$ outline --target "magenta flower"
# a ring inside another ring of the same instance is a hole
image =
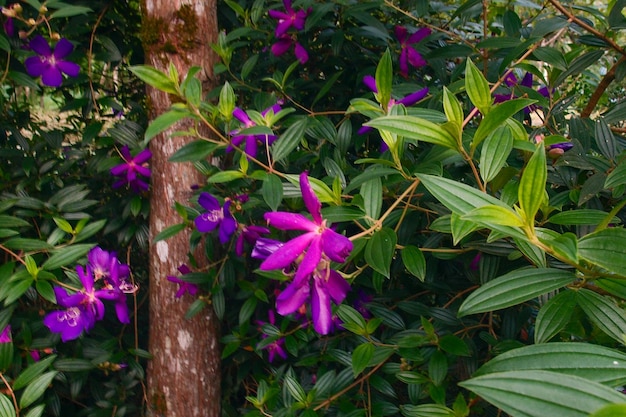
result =
[[[321,334],[327,334],[330,330],[332,322],[331,299],[336,303],[340,303],[345,297],[350,285],[336,272],[330,269],[330,261],[344,262],[352,250],[353,246],[350,240],[327,226],[321,215],[321,204],[310,185],[306,171],[300,175],[300,187],[305,205],[313,217],[313,221],[301,214],[282,212],[265,213],[265,218],[271,226],[284,230],[302,230],[307,232],[287,242],[267,257],[260,267],[261,270],[285,269],[297,260],[298,265],[293,280],[283,292],[278,296],[276,304],[278,314],[285,315],[293,313],[310,298],[314,328]]]
[[[151,158],[152,154],[149,149],[145,149],[140,152],[134,157],[131,154],[128,146],[124,145],[120,150],[124,162],[111,168],[110,173],[117,177],[124,177],[113,183],[113,188],[118,188],[128,184],[134,192],[139,192],[148,190],[149,186],[141,177],[141,176],[149,178],[151,174],[150,170],[147,166],[147,161]]]
[[[167,280],[174,283],[178,284],[179,288],[175,295],[176,298],[180,298],[186,293],[192,296],[196,295],[200,288],[195,284],[185,281],[175,276],[167,276]],[[178,267],[178,270],[183,276],[192,272],[187,265],[183,264]]]
[[[239,256],[242,256],[244,252],[244,246],[245,242],[247,242],[254,247],[258,239],[264,234],[269,234],[270,230],[265,227],[254,225],[250,225],[248,226],[242,226],[241,231],[237,239],[235,247],[236,254]]]
[[[217,198],[208,193],[204,192],[199,195],[198,202],[206,211],[195,218],[195,224],[198,231],[202,233],[211,232],[219,226],[219,239],[222,244],[226,244],[237,228],[237,223],[230,211],[231,200],[227,200],[222,208]]]
[[[409,64],[414,67],[418,68],[426,65],[427,64],[421,55],[412,45],[416,44],[432,33],[429,28],[422,28],[409,36],[408,31],[404,26],[395,26],[395,33],[396,37],[400,43],[401,47],[400,57],[399,61],[400,73],[402,76],[407,77],[408,73]]]
[[[312,9],[295,11],[291,6],[291,0],[283,0],[283,3],[286,10],[285,12],[274,10],[269,10],[268,14],[271,18],[279,20],[275,32],[275,36],[279,38],[287,32],[292,27],[299,31],[303,30],[305,25],[306,19]]]
[[[258,143],[264,143],[269,146],[278,138],[274,135],[247,135],[239,134],[241,128],[232,132],[231,133],[233,136],[231,140],[231,144],[226,148],[226,152],[229,152],[233,150],[235,146],[240,146],[245,140],[245,154],[256,159]],[[251,120],[247,113],[243,110],[239,108],[235,108],[232,115],[243,124],[242,128],[248,128],[256,126],[255,122]],[[276,104],[262,111],[261,115],[264,116],[271,110],[275,114],[281,110],[280,104]]]
[[[11,330],[11,326],[7,325],[0,334],[0,344],[8,343],[12,343]]]
[[[41,77],[42,83],[47,86],[56,87],[60,87],[63,81],[63,72],[69,76],[74,77],[78,76],[80,69],[78,64],[63,59],[73,51],[73,45],[67,39],[63,38],[58,41],[53,51],[47,41],[40,35],[38,35],[30,41],[29,46],[37,55],[27,58],[24,63],[27,73],[34,77]]]
[[[102,300],[114,301],[118,320],[122,323],[130,323],[127,307],[123,295],[118,289],[108,288],[96,290],[94,286],[94,277],[89,265],[84,269],[79,265],[76,270],[84,290],[70,295],[63,287],[55,287],[54,291],[58,304],[67,310],[53,311],[44,317],[43,323],[53,332],[61,334],[62,342],[78,338],[83,331],[87,332],[94,327],[96,321],[101,320],[104,316],[105,308]]]
[[[295,55],[297,60],[302,64],[304,64],[308,61],[309,57],[308,53],[304,47],[296,40],[295,35],[293,37],[289,34],[283,34],[278,38],[277,42],[272,45],[271,51],[274,56],[280,56],[287,52],[293,46]]]

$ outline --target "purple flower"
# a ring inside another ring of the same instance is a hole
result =
[[[291,0],[283,0],[283,2],[286,12],[283,12],[275,10],[269,10],[268,14],[271,18],[279,20],[275,32],[275,36],[279,38],[286,33],[292,27],[299,31],[304,29],[306,18],[311,11],[311,7],[307,11],[303,10],[295,11],[291,6]]]
[[[517,78],[511,71],[505,78],[504,82],[511,90],[511,94],[494,94],[494,103],[501,103],[518,97],[513,89],[521,87],[532,89],[533,85],[532,73],[527,72],[521,82]],[[538,89],[537,92],[544,97],[548,98],[550,95],[550,91],[548,87],[544,86]],[[524,112],[528,114],[537,109],[538,105],[532,105],[524,108]]]
[[[553,144],[548,147],[548,156],[554,159],[557,159],[567,151],[574,147],[573,143],[569,142],[560,142],[562,143],[557,143]]]
[[[208,193],[204,192],[199,195],[198,202],[206,211],[195,218],[195,225],[199,232],[203,233],[210,232],[219,226],[219,239],[222,244],[226,244],[237,228],[237,222],[233,217],[229,209],[231,201],[227,200],[221,208],[218,199]]]
[[[395,26],[395,34],[401,46],[400,58],[399,60],[400,74],[406,78],[408,75],[408,68],[409,64],[417,68],[424,66],[427,64],[421,55],[412,45],[418,43],[426,37],[431,34],[431,30],[428,28],[422,28],[409,36],[408,31],[404,26]]]
[[[284,245],[284,243],[273,239],[265,238],[258,238],[251,253],[251,257],[258,259],[264,260],[268,258],[272,254]]]
[[[261,348],[268,351],[268,361],[272,364],[277,354],[283,359],[287,359],[287,354],[284,348],[284,338],[279,338]],[[275,316],[273,310],[269,310],[268,313],[269,324],[275,325]],[[259,326],[262,326],[267,323],[262,321],[258,321]],[[262,338],[264,339],[268,338],[268,334],[263,334]]]
[[[300,187],[305,205],[311,214],[313,221],[301,214],[285,212],[266,213],[264,217],[270,225],[283,230],[303,230],[305,233],[287,242],[266,258],[259,268],[263,270],[284,269],[298,260],[298,266],[293,280],[277,299],[277,312],[282,315],[293,313],[311,296],[311,310],[315,329],[322,334],[327,334],[330,329],[332,318],[330,307],[331,297],[337,304],[342,301],[349,288],[348,283],[337,273],[330,269],[330,261],[343,263],[353,248],[352,242],[346,237],[329,228],[321,215],[321,204],[309,183],[307,172],[300,174]]]
[[[10,343],[12,342],[11,331],[11,326],[7,325],[0,334],[0,343],[2,344],[6,343]]]
[[[56,87],[60,87],[63,81],[63,73],[73,77],[79,76],[80,68],[78,64],[63,59],[73,51],[73,45],[65,38],[60,39],[56,45],[54,51],[50,47],[47,41],[41,35],[37,35],[29,43],[31,49],[38,54],[27,58],[24,63],[28,74],[34,77],[41,77],[42,83],[47,86]]]
[[[119,322],[126,323],[130,322],[125,300],[119,296],[124,294],[117,289],[106,288],[98,290],[94,289],[94,277],[89,265],[84,269],[79,265],[76,270],[84,290],[70,295],[63,287],[55,287],[54,291],[58,304],[66,309],[49,313],[42,322],[53,332],[60,333],[63,342],[78,338],[84,331],[88,332],[94,326],[95,322],[103,318],[105,309],[103,299],[115,302],[116,311]]]
[[[178,284],[179,288],[175,295],[176,298],[180,298],[186,293],[192,296],[196,295],[199,289],[197,285],[183,280],[175,276],[167,276],[167,280],[174,283]],[[178,270],[183,276],[192,272],[187,265],[183,264],[178,267]]]
[[[231,132],[232,136],[231,143],[226,149],[226,153],[234,150],[234,146],[238,146],[245,141],[245,154],[256,159],[258,143],[260,142],[270,146],[276,139],[276,135],[264,135],[260,134],[256,135],[245,135],[239,134],[240,129]],[[242,128],[248,128],[256,126],[255,122],[251,120],[247,113],[243,110],[239,108],[235,108],[232,115],[243,124]],[[271,110],[275,114],[281,110],[280,104],[276,104],[262,111],[261,115],[264,116]]]
[[[244,243],[247,242],[251,245],[254,246],[256,242],[261,236],[263,234],[269,234],[270,230],[265,227],[255,225],[251,225],[247,226],[243,225],[241,231],[237,239],[235,247],[236,253],[238,256],[242,256],[244,252]]]
[[[278,38],[277,42],[272,45],[271,51],[274,56],[280,56],[287,52],[293,46],[295,55],[297,60],[302,64],[304,64],[308,61],[309,57],[308,53],[304,47],[295,39],[295,34],[293,37],[289,34],[283,34]]]
[[[148,190],[149,186],[140,176],[150,178],[151,172],[146,163],[151,157],[153,155],[149,149],[145,149],[140,152],[134,157],[130,154],[129,146],[125,145],[119,150],[124,160],[124,162],[111,168],[110,173],[117,177],[124,177],[113,183],[113,188],[118,188],[128,184],[134,192],[139,192]]]

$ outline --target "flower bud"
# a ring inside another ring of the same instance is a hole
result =
[[[27,20],[26,23],[31,26],[35,26],[36,24],[36,23],[35,19],[31,18]]]
[[[50,36],[51,40],[55,40],[56,41],[61,39],[61,37],[59,33],[55,32],[53,32]]]
[[[20,4],[16,3],[11,6],[12,10],[17,14],[21,14],[23,10],[22,6]]]
[[[44,5],[42,5],[39,9],[39,13],[42,14],[44,14],[48,12],[48,8]]]

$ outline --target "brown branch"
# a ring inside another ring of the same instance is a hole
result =
[[[598,85],[595,90],[591,96],[589,101],[581,113],[581,118],[588,118],[596,106],[602,95],[609,86],[615,79],[616,71],[619,65],[623,64],[626,60],[626,55],[620,58],[611,68],[605,75]]]
[[[553,6],[567,17],[567,18],[583,28],[608,44],[615,50],[626,57],[626,51],[619,45],[614,41],[590,25],[573,15],[573,13],[565,7],[557,0],[548,0]]]

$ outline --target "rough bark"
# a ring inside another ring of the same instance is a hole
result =
[[[220,412],[220,359],[218,322],[210,308],[188,321],[183,316],[193,300],[188,294],[178,300],[174,296],[177,287],[166,279],[166,275],[176,275],[178,266],[188,261],[189,235],[188,231],[150,246],[150,332],[148,349],[154,355],[147,367],[148,415],[154,417],[218,417]],[[142,32],[147,63],[166,72],[170,61],[175,65],[180,75],[184,76],[191,65],[201,65],[205,71],[199,75],[205,85],[209,87],[215,58],[209,45],[217,39],[216,0],[142,0],[143,13]],[[203,177],[189,164],[168,162],[168,158],[191,139],[184,137],[169,137],[172,132],[189,129],[190,125],[183,121],[154,139],[150,145],[153,155],[151,162],[152,178],[150,228],[151,239],[167,227],[180,222],[180,218],[174,209],[175,201],[187,202],[191,194],[191,185],[203,183]],[[148,100],[152,118],[166,111],[171,105],[170,96],[149,87]]]

